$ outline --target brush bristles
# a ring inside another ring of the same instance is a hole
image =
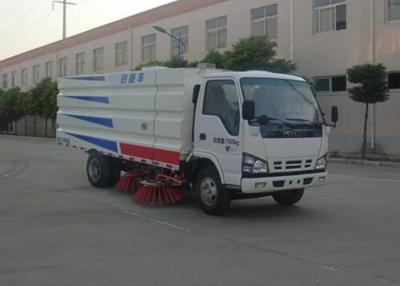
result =
[[[171,187],[170,187],[164,185],[160,184],[155,186],[147,186],[145,185],[140,187],[134,195],[133,198],[136,203],[143,205],[157,206],[175,203],[181,200],[182,196],[181,192]]]

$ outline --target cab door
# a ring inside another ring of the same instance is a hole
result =
[[[215,79],[206,81],[205,87],[197,105],[196,112],[195,128],[194,143],[195,151],[201,153],[210,155],[217,160],[223,174],[224,179],[224,183],[229,185],[240,186],[241,180],[242,142],[242,129],[238,88],[234,80],[229,78]]]

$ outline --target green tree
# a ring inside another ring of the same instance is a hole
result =
[[[225,69],[226,67],[226,59],[225,55],[227,55],[214,50],[211,50],[207,55],[202,61],[202,62],[207,63],[215,64],[216,68],[221,69]]]
[[[0,99],[0,119],[2,123],[1,129],[4,130],[8,131],[11,123],[19,119],[24,115],[18,107],[18,97],[20,93],[20,89],[18,88],[11,88],[1,94]]]
[[[370,64],[366,64],[362,65],[357,65],[347,70],[348,81],[356,85],[349,89],[350,96],[352,100],[365,104],[365,110],[363,134],[362,153],[362,158],[365,158],[367,138],[367,127],[368,119],[369,105],[387,101],[389,98],[389,91],[386,76],[386,68],[381,64],[374,65]]]
[[[5,120],[3,117],[3,115],[1,111],[2,109],[3,99],[4,101],[3,97],[5,92],[0,87],[0,130],[1,132],[4,128],[3,127]]]
[[[204,60],[205,62],[214,63],[219,68],[227,69],[235,71],[260,70],[283,73],[290,73],[296,69],[296,64],[291,61],[276,58],[276,43],[271,41],[265,36],[255,36],[244,39],[233,45],[232,51],[227,51],[223,54],[216,51],[211,51]]]
[[[25,123],[24,121],[25,129],[25,135],[28,135],[28,115],[34,115],[33,103],[32,100],[31,93],[29,92],[20,92],[17,99],[17,105],[16,107],[18,111],[18,113],[23,114],[25,117]]]
[[[226,69],[236,71],[261,70],[282,73],[290,73],[296,69],[296,64],[291,61],[276,58],[276,43],[271,41],[265,36],[256,36],[245,39],[243,39],[234,45],[231,51],[227,51],[223,53],[214,50],[209,52],[201,62],[215,64],[218,69]],[[154,61],[136,66],[134,70],[140,70],[144,67],[155,66],[164,66],[172,68],[181,67],[196,67],[199,63],[198,61],[190,62],[185,60],[181,61],[176,57],[174,57],[166,61]]]
[[[49,118],[55,120],[57,112],[57,95],[59,91],[56,82],[50,81],[52,80],[49,78],[44,79],[31,90],[31,97],[32,101],[31,108],[32,113],[39,115],[45,118],[45,136],[47,136],[47,132],[48,122]]]

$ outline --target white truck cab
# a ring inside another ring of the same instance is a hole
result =
[[[203,210],[210,214],[221,214],[228,208],[232,199],[272,196],[279,204],[290,205],[297,203],[302,197],[305,188],[325,183],[327,176],[328,135],[332,125],[327,124],[311,87],[305,80],[299,77],[260,71],[232,72],[213,70],[156,68],[139,72],[65,78],[60,80],[60,86],[57,139],[60,144],[70,145],[88,152],[88,179],[94,186],[103,187],[115,183],[120,173],[142,165],[150,166],[162,172],[172,172],[186,179],[190,190],[194,191]],[[91,160],[97,160],[100,170],[95,178],[96,172],[90,172]],[[338,116],[337,107],[332,107],[332,121],[336,123]]]

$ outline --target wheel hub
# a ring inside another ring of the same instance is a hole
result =
[[[93,181],[98,181],[101,177],[101,169],[100,162],[96,159],[92,159],[89,164],[89,174]]]
[[[208,206],[213,206],[216,204],[218,197],[217,185],[213,179],[209,177],[203,179],[200,185],[200,193],[202,201]]]

